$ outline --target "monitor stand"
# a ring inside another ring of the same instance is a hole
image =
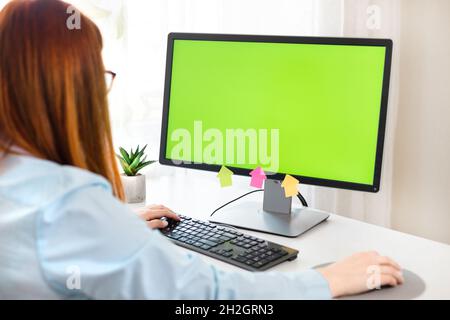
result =
[[[329,213],[322,211],[306,207],[296,208],[292,209],[292,197],[286,198],[280,181],[276,180],[266,180],[264,191],[264,199],[262,208],[260,202],[254,201],[243,202],[236,205],[229,205],[219,210],[209,221],[215,223],[228,225],[249,230],[258,231],[288,237],[296,237],[304,233],[324,221],[329,217]]]

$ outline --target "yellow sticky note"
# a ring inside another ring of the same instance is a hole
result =
[[[285,197],[292,197],[297,195],[298,194],[298,190],[299,180],[289,175],[286,175],[281,185],[284,188],[285,192]]]
[[[222,166],[218,174],[217,175],[217,179],[218,177],[222,188],[224,187],[228,187],[232,185],[232,178],[233,172],[229,169],[224,166]]]

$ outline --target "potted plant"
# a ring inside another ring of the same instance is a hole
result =
[[[141,151],[139,145],[134,152],[132,148],[129,153],[122,147],[119,148],[120,154],[117,154],[122,168],[124,172],[121,176],[123,187],[127,203],[138,203],[146,201],[146,182],[145,175],[138,173],[141,169],[157,161],[146,161],[147,156],[144,154],[147,144]]]

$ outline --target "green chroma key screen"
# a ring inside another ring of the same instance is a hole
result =
[[[247,169],[253,169],[260,165],[266,170],[295,175],[369,185],[373,185],[386,51],[385,46],[281,43],[226,41],[181,40],[174,39],[167,135],[166,159],[214,164]],[[243,147],[238,142],[228,145],[227,132],[231,128],[244,130],[247,144]],[[191,136],[191,143],[185,144],[185,149],[180,151],[181,136],[185,139],[188,132]],[[255,156],[255,142],[249,139],[266,135],[267,139],[258,141]],[[227,156],[231,151],[237,155]]]

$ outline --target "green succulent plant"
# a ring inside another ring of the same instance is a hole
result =
[[[117,156],[120,161],[121,166],[124,172],[128,176],[136,176],[140,170],[149,165],[157,161],[156,160],[146,161],[147,156],[144,153],[147,146],[146,144],[141,151],[139,145],[138,145],[135,151],[132,149],[128,153],[123,147],[119,147],[120,155],[118,153]]]

